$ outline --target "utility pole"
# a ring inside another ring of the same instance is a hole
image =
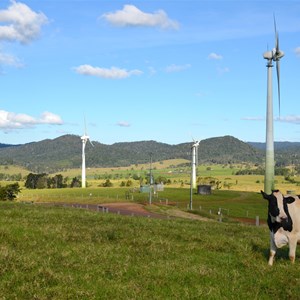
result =
[[[150,164],[149,177],[150,175],[149,182],[149,203],[151,206],[152,202],[152,153],[150,153]]]
[[[193,163],[193,159],[192,157],[191,164],[191,172],[190,187],[190,200],[189,207],[191,211],[193,208],[192,201],[193,203],[193,171],[194,173],[193,167],[194,161]],[[193,150],[193,146],[191,150],[192,152]]]

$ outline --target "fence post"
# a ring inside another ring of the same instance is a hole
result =
[[[259,216],[256,216],[256,226],[259,226]]]

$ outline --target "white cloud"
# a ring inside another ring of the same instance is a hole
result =
[[[173,64],[171,65],[166,67],[166,72],[170,73],[175,72],[179,72],[187,69],[191,67],[191,65],[189,64],[181,65],[177,65]]]
[[[212,54],[211,52],[208,56],[208,59],[216,60],[220,60],[223,59],[222,55],[214,53],[213,51]]]
[[[16,67],[22,67],[23,65],[19,60],[18,58],[10,54],[2,53],[0,51],[0,65],[8,65]]]
[[[146,13],[142,11],[133,5],[124,5],[122,10],[118,10],[114,12],[107,13],[101,16],[105,19],[110,23],[116,26],[124,27],[125,26],[139,26],[156,27],[160,27],[166,29],[170,28],[171,29],[179,29],[179,23],[170,19],[169,19],[167,15],[163,10],[159,10],[153,13]]]
[[[134,70],[128,71],[125,69],[115,68],[117,67],[111,67],[110,69],[104,68],[95,67],[88,65],[82,65],[73,69],[79,74],[93,76],[111,79],[123,79],[131,76],[132,75],[141,75],[143,72],[139,70]]]
[[[276,121],[295,124],[300,124],[300,115],[288,115],[286,116],[276,117],[274,120]],[[245,117],[241,119],[243,120],[252,121],[261,121],[266,119],[262,117]]]
[[[276,120],[277,121],[288,123],[296,124],[300,124],[300,115],[288,115],[284,117],[277,117]]]
[[[0,40],[13,41],[18,41],[22,43],[26,44],[37,38],[40,34],[41,28],[48,20],[46,16],[42,13],[37,13],[32,10],[25,4],[11,0],[10,6],[6,9],[0,11],[0,22],[6,24],[0,26]]]
[[[120,121],[115,125],[122,127],[130,127],[131,125],[131,124],[125,121]]]
[[[222,67],[224,68],[218,67],[217,70],[218,74],[221,75],[225,74],[226,73],[230,72],[230,69],[227,67]]]
[[[244,117],[240,119],[243,119],[241,120],[252,121],[262,121],[266,119],[262,117]]]
[[[8,130],[9,129],[22,129],[35,126],[36,125],[43,124],[58,125],[62,125],[63,123],[61,117],[50,112],[44,112],[41,116],[40,118],[35,118],[26,114],[22,114],[22,113],[19,114],[2,110],[0,110],[0,129]]]
[[[299,57],[300,57],[300,47],[297,47],[295,50],[296,56]]]
[[[50,112],[45,112],[43,113],[42,113],[41,117],[38,121],[39,123],[44,124],[58,125],[62,125],[63,123],[63,122],[60,116],[57,115]]]

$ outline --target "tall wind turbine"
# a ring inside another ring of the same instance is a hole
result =
[[[190,202],[189,207],[191,211],[193,208],[193,189],[196,188],[196,167],[198,163],[198,148],[200,141],[197,141],[197,142],[193,140],[193,144],[191,148],[192,159],[191,160],[191,173],[190,192]]]
[[[273,66],[272,61],[276,62],[277,80],[278,90],[279,112],[280,115],[280,59],[284,56],[284,52],[279,49],[279,40],[278,33],[276,27],[276,22],[274,16],[275,41],[275,47],[272,51],[268,51],[263,54],[263,58],[267,60],[267,101],[266,124],[266,149],[265,170],[264,189],[265,193],[270,194],[274,188],[274,175],[275,173],[274,168],[275,164],[274,159],[274,145],[273,122],[273,98],[272,89],[273,91],[272,82],[272,68]]]
[[[86,127],[86,120],[85,122],[85,131],[83,136],[81,136],[82,144],[82,188],[86,188],[86,171],[85,154],[85,149],[87,141],[89,140],[89,141],[93,147],[92,141],[91,143],[90,138],[87,134]]]
[[[194,142],[191,148],[192,156],[192,167],[191,178],[191,182],[192,188],[196,188],[196,167],[198,163],[198,148],[200,141],[192,141]]]

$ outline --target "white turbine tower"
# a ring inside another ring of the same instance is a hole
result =
[[[198,148],[200,141],[195,142],[196,141],[192,141],[194,142],[192,146],[191,148],[192,156],[192,167],[191,180],[192,188],[196,188],[196,169],[198,162]]]
[[[190,202],[189,207],[191,211],[193,208],[193,189],[196,188],[196,167],[198,163],[198,148],[200,141],[197,141],[197,142],[193,140],[193,144],[191,148],[192,159],[191,160],[191,173],[190,192]]]
[[[90,140],[90,138],[87,134],[86,127],[86,121],[85,123],[85,131],[83,136],[81,136],[82,144],[82,188],[86,188],[86,171],[85,154],[85,149],[87,141],[89,141],[91,143],[92,147],[93,145]]]
[[[279,112],[280,115],[280,59],[284,56],[284,52],[279,49],[279,42],[278,33],[276,27],[276,22],[274,16],[275,42],[275,47],[272,51],[268,51],[263,54],[263,58],[267,60],[267,101],[266,124],[266,149],[265,168],[264,191],[265,193],[270,194],[274,188],[274,179],[275,173],[274,169],[275,165],[274,158],[274,144],[273,121],[273,97],[272,90],[273,92],[272,81],[272,68],[273,66],[272,61],[276,62],[277,80],[278,90]]]

